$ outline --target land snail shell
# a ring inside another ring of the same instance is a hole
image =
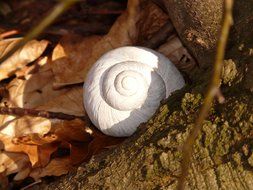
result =
[[[103,55],[93,66],[88,73],[87,77],[84,84],[84,105],[87,113],[93,124],[105,134],[112,136],[119,137],[130,136],[135,132],[140,123],[146,122],[155,112],[160,105],[160,101],[168,97],[173,92],[183,87],[185,83],[183,77],[171,61],[163,55],[150,49],[141,47],[126,46],[112,50]]]

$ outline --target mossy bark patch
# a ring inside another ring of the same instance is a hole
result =
[[[163,104],[152,119],[145,124],[141,125],[135,134],[118,147],[94,157],[87,163],[82,164],[77,170],[50,183],[44,182],[38,186],[34,186],[33,189],[175,189],[181,172],[180,167],[182,156],[182,145],[192,128],[202,102],[212,69],[210,61],[212,57],[207,57],[215,46],[221,16],[206,18],[210,14],[221,14],[222,6],[221,1],[176,1],[166,0],[170,3],[175,3],[177,7],[174,11],[176,19],[182,21],[182,25],[186,24],[188,28],[202,18],[191,20],[187,16],[193,17],[195,13],[204,17],[208,22],[199,23],[196,27],[198,36],[202,30],[198,27],[207,26],[210,21],[213,27],[216,27],[214,41],[210,42],[204,41],[213,45],[205,46],[198,44],[195,37],[193,41],[187,41],[187,36],[183,32],[186,28],[177,29],[190,50],[197,57],[199,62],[203,61],[204,66],[209,64],[209,69],[199,71],[193,78],[193,83],[169,97]],[[187,181],[187,189],[253,189],[253,163],[252,158],[253,148],[253,95],[251,90],[252,86],[252,69],[250,65],[252,58],[250,51],[253,46],[253,22],[252,18],[253,8],[252,1],[243,1],[235,0],[235,25],[231,32],[230,40],[225,60],[230,60],[229,65],[225,65],[225,72],[221,89],[226,103],[220,104],[214,101],[210,112],[203,125],[202,130],[195,143],[193,156]],[[186,9],[190,2],[194,4],[199,3],[195,9],[204,10],[212,4],[211,13],[200,13],[196,10],[192,12]],[[219,7],[214,10],[213,4]],[[211,22],[215,17],[217,20]],[[182,13],[177,13],[182,9]],[[203,39],[208,38],[204,35]]]

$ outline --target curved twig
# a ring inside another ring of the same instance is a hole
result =
[[[208,115],[213,100],[215,96],[219,93],[220,79],[223,63],[225,51],[226,46],[229,33],[230,26],[231,26],[233,21],[232,16],[232,14],[233,0],[225,0],[225,12],[220,37],[218,42],[217,51],[215,59],[213,75],[206,95],[198,117],[195,123],[195,125],[190,134],[186,140],[183,146],[183,156],[181,165],[181,169],[182,173],[179,179],[177,189],[180,190],[184,189],[184,186],[189,170],[190,163],[193,150],[194,143],[197,137],[201,130],[203,121]]]
[[[15,107],[14,108],[4,107],[0,107],[0,115],[5,115],[22,116],[26,116],[41,117],[51,119],[71,120],[76,119],[81,119],[85,121],[89,121],[89,118],[86,116],[78,116],[66,114],[59,112],[53,112],[41,110],[31,109]]]

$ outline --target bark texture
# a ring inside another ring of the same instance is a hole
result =
[[[189,173],[186,189],[253,189],[253,99],[252,86],[253,60],[252,56],[253,38],[253,1],[249,0],[242,1],[238,0],[235,4],[235,22],[228,49],[227,59],[224,63],[224,68],[222,78],[222,91],[226,99],[224,104],[213,103],[212,109],[204,124],[202,131],[197,140],[194,149],[194,154]],[[60,189],[70,190],[75,189],[175,189],[180,172],[181,150],[182,145],[194,123],[198,111],[203,99],[202,95],[205,91],[208,80],[208,71],[203,76],[203,70],[194,79],[194,83],[177,92],[164,102],[153,118],[145,124],[141,125],[135,135],[128,139],[124,143],[113,150],[108,151],[94,157],[87,163],[82,164],[78,169],[65,176],[57,178],[52,182],[45,181],[41,184],[32,188],[49,190]],[[187,16],[179,16],[184,13],[173,12],[187,26],[187,22],[194,33],[202,35],[201,31],[208,31],[208,21],[195,26],[196,21],[191,20],[195,13],[187,9],[196,9],[196,6],[208,12],[208,7],[218,6],[216,12],[220,14],[208,20],[210,21],[217,17],[217,22],[212,22],[212,28],[209,29],[210,33],[208,46],[201,46],[195,39],[188,42],[184,32],[188,29],[175,25],[180,35],[199,62],[204,60],[203,64],[210,64],[205,57],[213,50],[216,42],[219,25],[221,19],[222,1],[201,0],[178,1],[166,0],[173,6],[178,5],[182,11],[190,12]],[[200,38],[205,41],[207,36]],[[203,15],[197,19],[202,20]],[[207,29],[198,29],[203,27]],[[202,2],[206,2],[205,6]]]
[[[175,189],[180,171],[181,149],[182,144],[192,126],[198,109],[202,99],[200,94],[190,93],[184,94],[181,100],[182,94],[176,94],[170,99],[166,105],[162,106],[157,115],[139,130],[134,137],[130,138],[123,144],[111,152],[92,159],[88,164],[84,164],[78,168],[78,170],[51,183],[45,183],[33,189],[142,189]],[[251,189],[253,186],[253,158],[252,149],[253,119],[252,94],[244,93],[238,93],[241,95],[227,98],[227,103],[224,105],[216,105],[204,125],[202,133],[198,139],[194,151],[194,156],[188,179],[187,189]],[[168,108],[168,105],[175,108],[174,110]]]
[[[164,4],[168,11],[168,13],[182,41],[190,51],[194,57],[198,60],[200,66],[204,67],[212,63],[214,59],[216,45],[219,33],[221,27],[223,8],[223,0],[186,0],[163,0]]]

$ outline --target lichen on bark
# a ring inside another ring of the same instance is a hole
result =
[[[165,101],[154,116],[145,124],[141,125],[136,133],[122,144],[114,149],[104,152],[99,155],[93,157],[88,163],[84,163],[76,170],[65,176],[61,177],[50,183],[46,181],[39,185],[32,188],[35,189],[176,189],[177,181],[181,173],[180,169],[180,165],[182,157],[182,146],[191,128],[194,127],[194,122],[197,116],[200,105],[201,105],[212,67],[207,61],[208,69],[200,68],[192,77],[193,83],[188,85],[181,90],[176,92]],[[231,33],[228,50],[227,51],[226,60],[230,60],[230,65],[225,65],[224,71],[228,72],[223,78],[221,89],[225,99],[225,103],[219,105],[218,101],[214,101],[208,117],[205,121],[202,130],[195,143],[193,158],[190,167],[189,175],[187,179],[186,189],[253,189],[253,111],[252,76],[253,71],[252,66],[252,54],[250,50],[253,45],[253,22],[252,18],[253,6],[252,1],[247,0],[243,1],[235,0],[234,19],[235,23]],[[197,56],[202,53],[202,58],[194,57],[199,61],[210,53],[202,49],[193,55]],[[202,2],[211,3],[208,0]],[[188,48],[194,47],[189,44]],[[194,51],[192,48],[192,52],[197,51],[196,47]]]
[[[182,145],[190,130],[194,125],[194,121],[196,117],[196,113],[202,101],[202,96],[198,93],[188,93],[175,93],[161,108],[156,115],[147,124],[140,126],[139,130],[136,134],[114,150],[93,158],[89,163],[80,166],[77,171],[61,178],[56,182],[49,185],[45,183],[38,188],[51,189],[57,188],[63,189],[96,189],[174,189],[180,174],[180,163],[182,154],[181,149]],[[237,95],[227,96],[232,92],[228,92],[224,95],[228,97],[225,104],[221,105],[214,103],[211,111],[207,119],[204,124],[202,132],[195,144],[193,160],[191,164],[189,179],[187,185],[188,189],[217,189],[224,188],[237,189],[249,187],[253,184],[251,179],[253,176],[252,156],[253,112],[252,93],[244,92]]]

